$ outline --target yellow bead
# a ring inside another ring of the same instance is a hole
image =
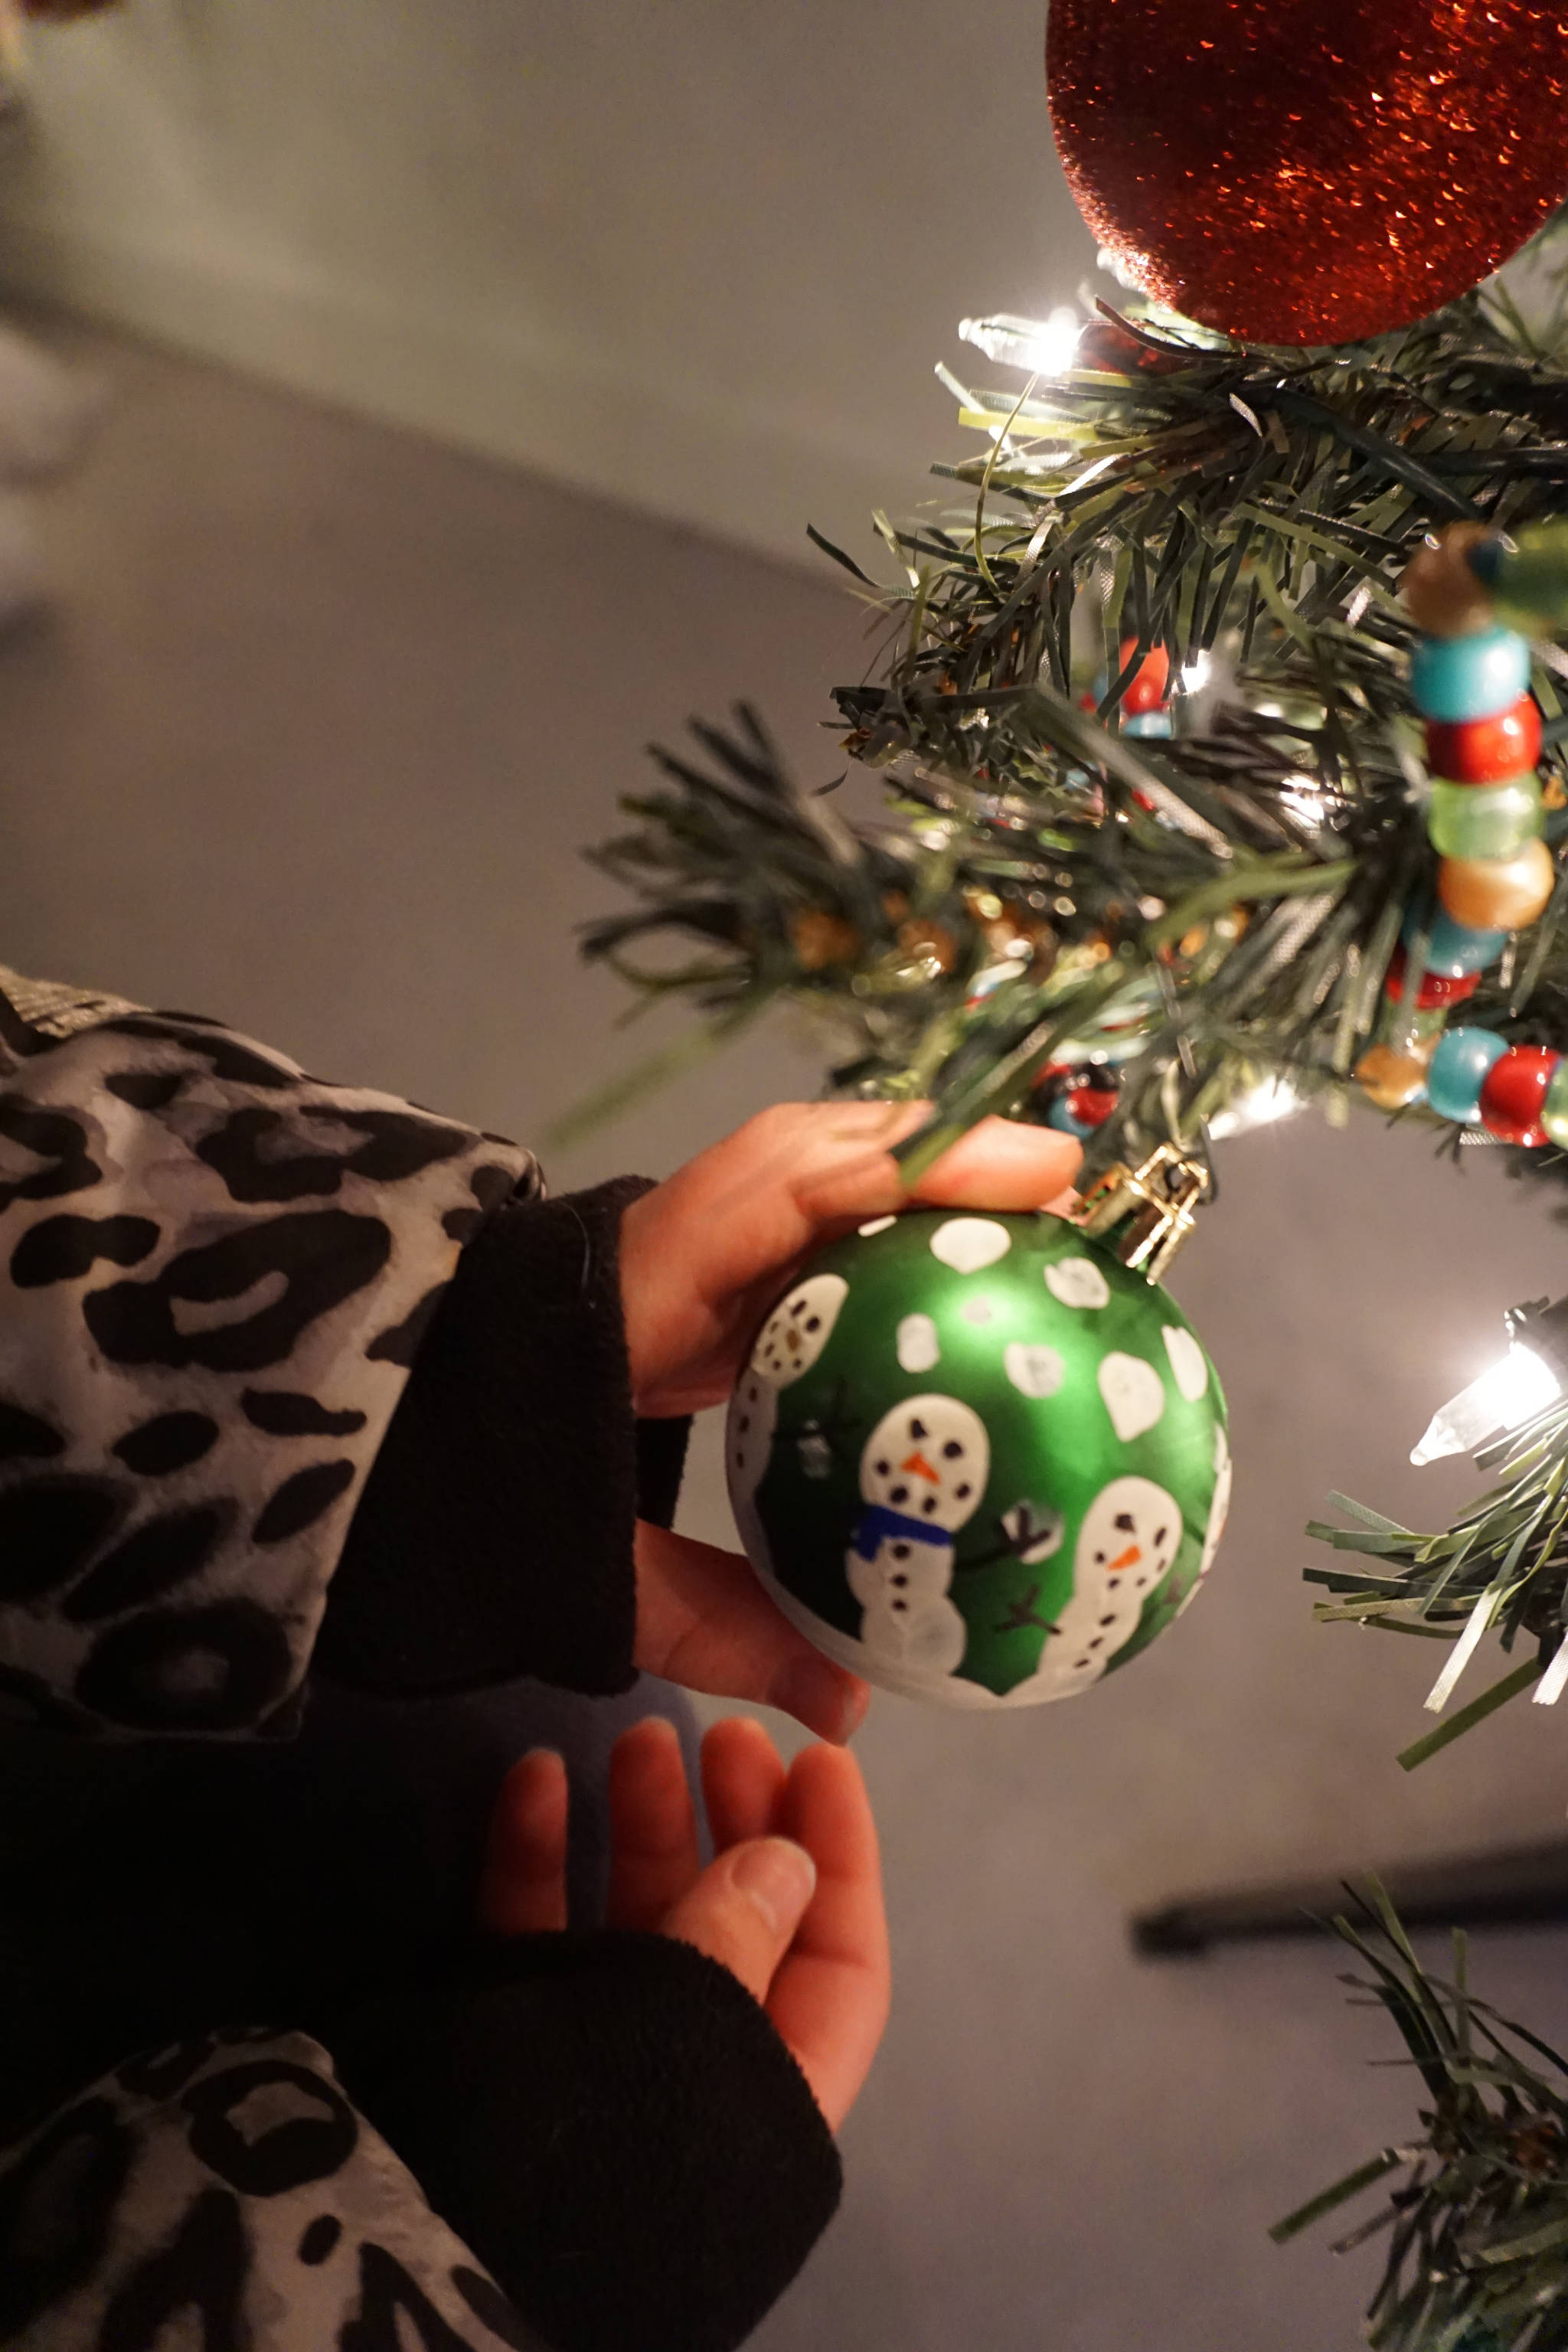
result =
[[[1485,523],[1456,521],[1425,541],[1405,568],[1401,585],[1405,607],[1417,626],[1427,635],[1448,637],[1468,635],[1490,625],[1494,616],[1492,596],[1466,560],[1465,549],[1489,534]]]
[[[1437,1041],[1436,1036],[1418,1043],[1408,1052],[1400,1052],[1386,1044],[1375,1044],[1365,1051],[1355,1066],[1354,1075],[1376,1108],[1392,1110],[1403,1108],[1422,1093],[1426,1081],[1427,1060]]]
[[[1555,882],[1555,866],[1544,841],[1534,839],[1510,857],[1495,859],[1443,858],[1437,868],[1437,894],[1442,906],[1457,923],[1477,929],[1517,929],[1536,920],[1550,900]]]

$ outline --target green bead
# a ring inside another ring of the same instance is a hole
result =
[[[1557,1064],[1539,1113],[1539,1120],[1549,1139],[1560,1148],[1568,1150],[1568,1055]]]
[[[1075,1694],[1144,1649],[1197,1589],[1223,1527],[1230,1475],[1225,1402],[1207,1357],[1172,1299],[1064,1221],[1044,1214],[973,1215],[923,1210],[878,1221],[816,1255],[764,1321],[731,1402],[725,1445],[731,1497],[749,1556],[784,1612],[830,1657],[887,1687],[956,1707],[1017,1706]]]
[[[1434,781],[1426,817],[1429,838],[1440,856],[1481,860],[1510,857],[1541,832],[1542,789],[1538,776],[1531,773],[1491,787]]]

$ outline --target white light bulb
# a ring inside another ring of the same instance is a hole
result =
[[[1503,1357],[1437,1411],[1409,1458],[1417,1467],[1445,1456],[1475,1450],[1498,1429],[1511,1431],[1552,1404],[1563,1391],[1559,1377],[1535,1350],[1515,1340]]]
[[[1208,1123],[1211,1139],[1222,1140],[1250,1129],[1293,1116],[1304,1107],[1305,1099],[1289,1077],[1275,1074],[1237,1097]]]
[[[960,322],[960,338],[979,349],[992,361],[1048,376],[1059,374],[1071,368],[1084,325],[1078,313],[1067,306],[1058,306],[1043,322],[1005,313],[984,319],[966,319]]]
[[[1181,668],[1180,678],[1182,689],[1188,694],[1199,693],[1209,681],[1213,667],[1212,659],[1207,650],[1201,650],[1193,661]]]
[[[1328,799],[1314,778],[1300,771],[1286,775],[1282,782],[1278,799],[1281,805],[1309,824],[1320,824],[1327,815]]]

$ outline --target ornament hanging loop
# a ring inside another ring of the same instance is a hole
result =
[[[1127,1267],[1143,1273],[1150,1283],[1158,1282],[1195,1223],[1197,1210],[1212,1191],[1212,1176],[1205,1164],[1188,1158],[1174,1144],[1163,1143],[1134,1168],[1120,1162],[1107,1170],[1085,1196],[1073,1220],[1089,1237],[1104,1243]]]

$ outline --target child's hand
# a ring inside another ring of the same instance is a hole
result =
[[[889,2012],[889,1967],[875,1826],[858,1767],[847,1754],[820,1746],[805,1749],[787,1771],[760,1724],[734,1717],[710,1729],[702,1745],[702,1785],[717,1859],[700,1870],[695,1819],[677,1735],[668,1722],[653,1717],[633,1727],[616,1741],[609,1771],[612,1855],[607,1925],[666,1934],[693,1945],[729,1969],[761,2004],[800,2065],[831,2129],[837,2129],[867,2075]],[[492,1816],[479,1902],[480,1925],[501,1936],[559,1930],[566,1925],[567,1776],[559,1756],[537,1749],[508,1773]]]
[[[890,1147],[921,1126],[929,1104],[783,1104],[762,1113],[630,1205],[622,1221],[620,1252],[621,1283],[635,1404],[639,1414],[656,1417],[689,1413],[726,1400],[762,1317],[806,1255],[858,1223],[914,1203],[997,1210],[1029,1210],[1058,1204],[1082,1160],[1078,1142],[1055,1130],[990,1118],[963,1137],[907,1193]]]
[[[804,1258],[830,1237],[913,1202],[975,1209],[1020,1210],[1059,1204],[1082,1157],[1077,1142],[1053,1130],[989,1118],[963,1138],[906,1194],[890,1147],[921,1123],[925,1104],[781,1105],[760,1115],[627,1208],[621,1230],[621,1282],[635,1402],[640,1414],[674,1416],[723,1402],[759,1321]],[[869,1696],[863,1682],[826,1661],[785,1620],[742,1557],[644,1524],[637,1528],[637,1665],[697,1690],[779,1706],[829,1739],[847,1739],[863,1715]]]

